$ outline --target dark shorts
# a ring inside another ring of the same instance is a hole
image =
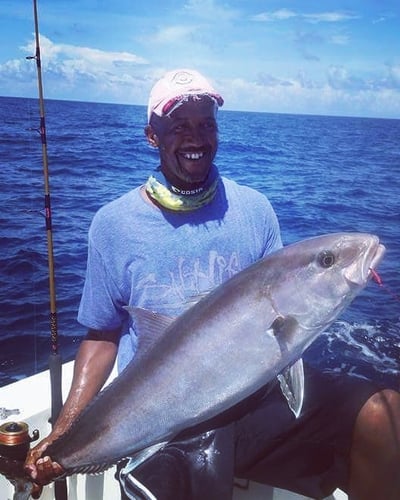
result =
[[[364,403],[379,389],[375,384],[363,379],[342,374],[326,374],[314,370],[305,365],[305,398],[301,416],[296,420],[277,384],[251,402],[252,410],[234,423],[207,435],[172,443],[134,470],[133,475],[156,495],[158,500],[203,500],[223,500],[231,498],[234,476],[286,489],[314,498],[324,498],[337,488],[347,489],[349,470],[349,456],[355,420]]]
[[[322,373],[305,365],[305,399],[300,417],[296,419],[290,411],[278,385],[259,404],[257,409],[237,422],[236,429],[235,475],[289,490],[315,498],[323,498],[333,492],[336,488],[347,489],[349,474],[349,459],[353,430],[356,418],[363,405],[380,388],[365,379],[343,374]]]

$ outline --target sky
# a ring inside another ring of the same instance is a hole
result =
[[[225,109],[232,110],[286,113],[371,117],[400,119],[400,1],[393,0],[122,0],[38,0],[40,41],[45,98],[146,105],[151,85],[167,71],[178,68],[194,68],[206,75],[225,100]],[[25,58],[35,53],[33,11],[33,0],[0,0],[0,96],[37,97],[36,63]]]

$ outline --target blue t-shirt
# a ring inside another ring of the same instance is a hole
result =
[[[124,306],[133,305],[171,316],[178,316],[196,296],[209,291],[252,263],[282,246],[278,221],[272,207],[266,197],[257,191],[221,177],[215,198],[209,205],[193,211],[177,213],[160,209],[146,202],[137,188],[101,208],[94,217],[89,232],[88,262],[85,282],[77,321],[89,328],[99,330],[111,330],[123,326],[118,355],[121,370],[135,354],[138,332],[135,332]]]

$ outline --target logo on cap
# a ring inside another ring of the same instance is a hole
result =
[[[193,80],[193,75],[187,72],[183,71],[176,73],[173,78],[173,81],[177,84],[182,85],[186,85],[192,82]]]

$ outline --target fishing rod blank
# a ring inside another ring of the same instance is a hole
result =
[[[27,59],[36,59],[39,100],[40,122],[39,132],[41,138],[42,150],[42,156],[44,180],[44,196],[45,220],[47,239],[48,268],[49,280],[50,314],[51,352],[49,359],[49,366],[51,386],[51,423],[53,426],[62,408],[62,362],[61,357],[58,351],[58,337],[55,280],[54,259],[52,231],[52,222],[50,190],[46,131],[41,62],[38,19],[37,0],[33,0],[36,49],[35,55]],[[55,482],[55,492],[56,500],[62,500],[67,499],[67,490],[65,480]]]

